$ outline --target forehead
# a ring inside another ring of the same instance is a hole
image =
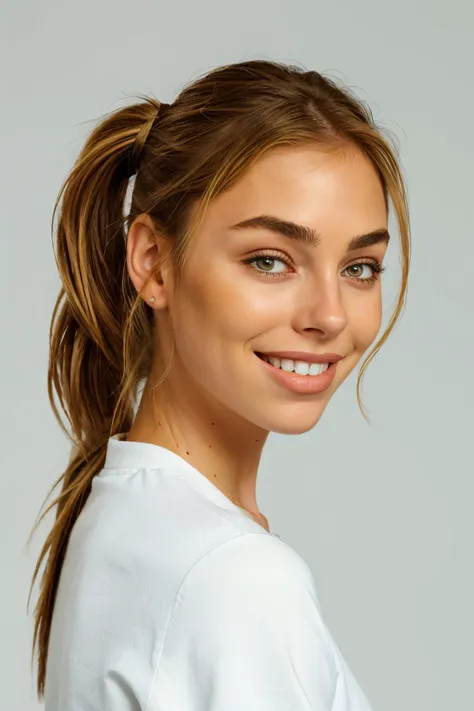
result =
[[[314,146],[273,148],[258,160],[236,184],[212,202],[204,222],[207,228],[215,227],[221,229],[258,214],[267,213],[312,227],[322,234],[336,233],[345,237],[369,231],[387,225],[387,216],[382,184],[374,167],[361,151],[351,147],[339,152],[322,150]]]

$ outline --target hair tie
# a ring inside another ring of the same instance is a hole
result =
[[[170,105],[163,102],[161,102],[156,110],[155,117],[141,128],[137,135],[136,139],[133,145],[130,160],[131,169],[129,173],[130,177],[137,173],[139,169],[140,162],[144,147],[150,134],[163,110]]]

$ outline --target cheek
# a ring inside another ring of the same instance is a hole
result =
[[[227,362],[232,355],[229,351],[233,343],[239,346],[252,336],[251,331],[253,320],[250,316],[251,305],[241,285],[208,267],[204,277],[194,268],[180,285],[180,296],[171,306],[170,311],[172,319],[176,348],[183,362],[194,372],[198,366],[201,370],[206,370],[212,365],[214,371],[219,370],[219,364]]]
[[[380,291],[375,291],[366,298],[358,300],[352,304],[348,322],[351,330],[353,341],[358,349],[363,350],[369,347],[376,337],[380,329],[382,318],[382,304]]]
[[[206,278],[195,276],[188,278],[181,288],[182,298],[174,319],[178,324],[186,324],[186,330],[191,338],[198,332],[202,340],[220,343],[221,348],[234,342],[241,345],[261,332],[267,330],[276,319],[281,320],[282,311],[272,294],[267,284],[250,283],[234,270],[207,268]]]

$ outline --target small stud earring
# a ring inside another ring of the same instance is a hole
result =
[[[152,303],[156,302],[155,301],[155,297],[153,296],[149,298],[149,301]]]

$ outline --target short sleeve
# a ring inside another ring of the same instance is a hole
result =
[[[320,611],[312,575],[306,563],[286,544],[268,535],[246,533],[211,550],[192,567],[181,585],[169,623],[149,702],[148,711],[295,711],[330,711],[335,695],[337,672],[333,651]]]

